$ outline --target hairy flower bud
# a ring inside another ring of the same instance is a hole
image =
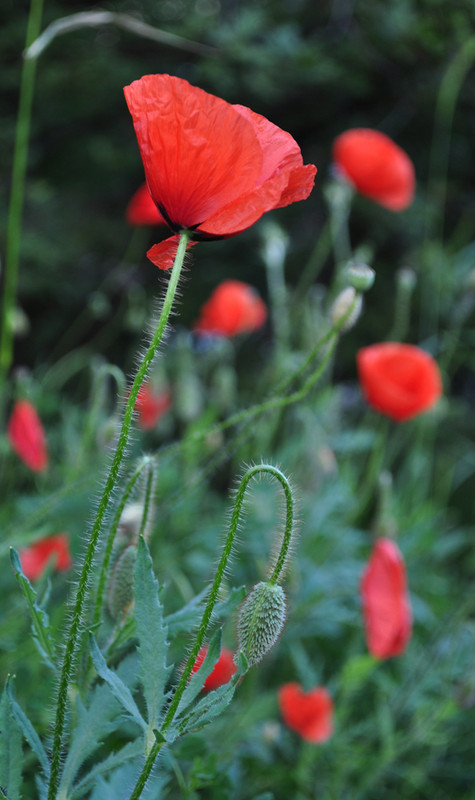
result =
[[[137,549],[136,545],[131,545],[125,548],[115,563],[109,582],[107,598],[107,608],[113,620],[120,621],[125,617],[131,606],[133,601],[133,593],[134,569]]]
[[[283,628],[286,615],[286,608],[285,595],[281,586],[267,582],[259,582],[253,588],[243,603],[240,610],[237,627],[239,648],[246,656],[250,666],[259,662],[275,644]]]
[[[362,308],[362,296],[356,292],[355,288],[351,286],[343,290],[336,298],[331,308],[330,312],[331,322],[335,325],[346,317],[345,321],[341,327],[341,331],[347,331],[351,329],[359,318]]]

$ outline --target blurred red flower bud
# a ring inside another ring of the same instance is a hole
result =
[[[200,317],[194,328],[199,333],[206,333],[230,337],[245,332],[256,330],[264,324],[267,317],[266,306],[252,287],[245,283],[233,280],[228,280],[221,283],[213,292],[209,299],[202,307]]]
[[[358,192],[392,211],[402,211],[412,203],[415,189],[415,181],[414,166],[408,155],[388,136],[376,130],[361,128],[347,130],[335,139],[333,147],[333,160],[341,174],[352,184]]]
[[[9,422],[7,430],[9,440],[14,451],[33,472],[40,472],[46,469],[48,465],[48,453],[46,439],[43,427],[37,412],[33,405],[25,400],[20,400],[15,403]]]
[[[222,685],[228,683],[237,670],[232,651],[226,648],[222,648],[220,656],[212,671],[206,680],[203,687],[205,691],[210,691],[215,689]],[[192,675],[199,670],[207,654],[208,647],[204,646],[200,650],[191,672]]]
[[[64,532],[53,536],[46,537],[19,551],[20,560],[24,574],[31,581],[35,580],[41,576],[50,560],[53,560],[55,571],[65,571],[70,569],[73,563],[70,554],[68,537]]]
[[[330,739],[333,733],[333,714],[334,708],[332,699],[328,691],[323,687],[317,687],[305,693],[297,683],[292,682],[283,685],[278,692],[278,701],[283,720],[288,727],[299,734],[304,740],[315,744],[325,742]]]
[[[316,170],[315,165],[304,165],[299,147],[292,136],[244,106],[230,104],[177,77],[164,74],[145,76],[124,88],[127,104],[132,115],[150,194],[170,228],[177,234],[184,229],[192,230],[195,241],[227,237],[240,233],[252,225],[266,212],[307,198],[313,187]],[[170,268],[170,243],[176,253],[176,236],[151,248],[147,254],[150,260],[162,269]]]
[[[372,656],[384,659],[399,655],[404,652],[410,640],[412,629],[412,612],[408,593],[405,564],[401,552],[393,540],[380,538],[375,543],[367,566],[361,579],[361,591],[367,647]]]
[[[169,391],[156,392],[150,384],[143,384],[139,390],[135,406],[138,417],[138,423],[140,427],[146,430],[154,427],[160,419],[170,407],[171,403],[171,397]]]
[[[126,210],[126,218],[128,223],[132,225],[139,226],[166,225],[165,221],[156,206],[149,192],[145,182],[134,194],[128,204]]]
[[[359,350],[357,354],[357,365],[360,383],[364,394],[368,402],[373,408],[398,422],[403,422],[426,411],[436,404],[442,393],[442,380],[437,364],[431,355],[414,345],[387,342],[372,345]]]

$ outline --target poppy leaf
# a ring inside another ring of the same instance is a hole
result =
[[[19,555],[13,546],[10,550],[11,562],[21,589],[27,602],[31,617],[32,625],[33,638],[42,658],[44,664],[54,671],[56,671],[56,666],[55,649],[51,634],[48,615],[37,603],[37,593],[26,576],[24,575]]]

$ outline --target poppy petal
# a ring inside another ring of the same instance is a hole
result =
[[[184,80],[168,75],[147,75],[123,89],[132,116],[150,192],[157,205],[165,210],[167,216],[176,228],[197,226],[225,204],[249,192],[255,185],[261,170],[263,158],[259,141],[250,122],[225,101],[207,93]]]
[[[147,256],[151,262],[163,270],[168,270],[173,266],[176,255],[180,237],[176,235],[152,246],[147,252]],[[190,241],[187,245],[187,250],[197,242]]]

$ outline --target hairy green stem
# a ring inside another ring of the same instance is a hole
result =
[[[65,648],[57,699],[56,713],[51,761],[51,773],[47,800],[55,800],[60,777],[62,745],[67,705],[68,689],[72,675],[76,651],[81,632],[81,625],[85,601],[97,546],[103,523],[117,481],[127,445],[135,404],[139,390],[153,360],[163,337],[174,299],[190,235],[188,231],[182,231],[180,238],[176,256],[156,329],[140,365],[130,391],[125,407],[122,425],[109,473],[98,508],[90,536],[79,581]]]
[[[240,522],[246,493],[249,483],[256,475],[267,474],[277,479],[283,488],[286,500],[286,521],[279,553],[269,583],[276,583],[285,564],[290,546],[294,524],[294,501],[290,483],[282,471],[273,465],[259,464],[248,469],[241,480],[235,498],[233,510],[227,536],[196,637],[176,689],[161,726],[155,743],[153,744],[132,794],[129,800],[138,800],[145,786],[159,752],[165,743],[165,733],[171,725],[206,634],[233,548]]]
[[[21,233],[21,225],[28,154],[28,146],[36,70],[36,60],[24,60],[22,69],[18,112],[13,159],[12,179],[6,241],[3,300],[1,319],[0,346],[0,396],[2,393],[3,382],[12,362],[13,352],[13,315],[17,291]],[[31,0],[26,37],[26,47],[28,47],[40,33],[43,9],[43,0]]]

